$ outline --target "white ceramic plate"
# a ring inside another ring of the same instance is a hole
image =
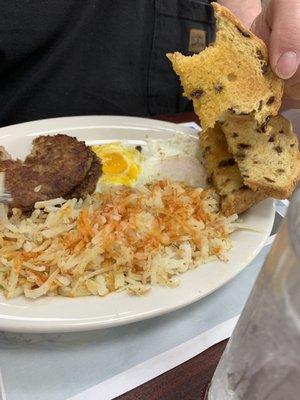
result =
[[[93,296],[73,299],[61,297],[32,300],[21,297],[8,301],[0,293],[0,330],[24,332],[42,332],[79,331],[116,326],[160,315],[179,308],[201,299],[222,286],[244,269],[260,250],[270,233],[273,224],[275,212],[273,201],[269,199],[254,207],[243,216],[243,221],[261,233],[257,233],[250,231],[239,231],[231,234],[235,244],[229,255],[229,262],[225,263],[217,261],[206,264],[186,273],[181,276],[181,285],[174,289],[163,287],[153,287],[151,291],[144,296],[136,297],[130,296],[124,292],[109,295],[103,298]],[[101,143],[114,140],[124,140],[134,145],[142,144],[147,136],[153,138],[171,137],[174,133],[191,136],[197,145],[197,137],[190,128],[165,122],[139,118],[99,116],[89,116],[87,117],[73,117],[36,121],[3,128],[0,129],[0,142],[13,156],[22,158],[29,152],[32,140],[35,136],[43,134],[67,133],[87,142],[87,144]]]

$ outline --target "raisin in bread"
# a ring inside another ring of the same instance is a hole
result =
[[[264,126],[264,122],[268,116],[277,114],[280,107],[283,90],[283,82],[273,72],[268,63],[268,55],[266,46],[263,41],[258,38],[241,24],[227,8],[221,6],[212,2],[217,20],[216,42],[200,53],[190,56],[185,56],[177,52],[167,55],[171,62],[175,71],[180,78],[184,91],[184,95],[193,101],[194,109],[200,120],[203,130],[214,126],[216,121],[224,119],[226,110],[239,114],[244,113],[248,114],[252,113],[260,126]]]
[[[232,116],[222,125],[222,129],[225,134],[229,150],[234,156],[242,176],[244,183],[254,191],[263,191],[266,195],[277,198],[286,198],[291,195],[299,179],[300,173],[300,161],[297,136],[294,133],[291,123],[282,116],[277,116],[271,118],[266,129],[267,134],[257,131],[255,122],[250,116]]]
[[[221,207],[222,213],[226,216],[242,213],[248,209],[253,205],[267,197],[263,194],[258,192],[254,192],[244,184],[239,169],[233,157],[229,152],[224,134],[217,124],[214,128],[209,129],[200,135],[200,144],[205,161],[205,165],[209,179],[209,183],[213,184],[220,196],[221,200]]]

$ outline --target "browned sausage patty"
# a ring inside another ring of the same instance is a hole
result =
[[[65,198],[71,199],[72,198],[82,198],[84,199],[87,195],[92,193],[95,191],[97,183],[102,171],[101,164],[96,154],[93,154],[93,159],[90,170],[88,172],[82,182],[73,189],[72,192],[66,195]]]
[[[94,154],[85,144],[70,136],[60,134],[53,136],[41,136],[36,138],[33,142],[33,146],[31,154],[27,157],[23,163],[18,160],[14,161],[10,160],[0,162],[0,170],[5,171],[5,185],[7,190],[11,193],[13,200],[11,207],[16,207],[20,208],[24,211],[29,211],[33,209],[35,202],[42,201],[58,197],[67,197],[88,178],[94,155]],[[102,170],[99,168],[97,180]],[[96,173],[92,176],[96,179]]]
[[[82,181],[91,166],[93,155],[92,151],[86,146],[84,142],[80,141],[73,137],[61,134],[53,136],[40,136],[35,139],[34,138],[32,152],[25,158],[25,164],[29,166],[34,166],[36,170],[39,169],[44,172],[48,171],[59,174],[57,179],[61,178],[64,180],[67,176],[67,182],[64,182],[65,193],[68,193],[71,189]]]

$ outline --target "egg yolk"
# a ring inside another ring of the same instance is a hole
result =
[[[124,172],[127,170],[128,166],[127,162],[121,154],[117,153],[109,153],[105,159],[104,157],[103,164],[103,173],[106,174],[119,174]]]
[[[113,185],[122,185],[131,186],[135,184],[140,174],[142,169],[141,165],[142,161],[142,156],[138,150],[126,147],[119,143],[111,143],[103,145],[93,146],[91,147],[101,161],[102,165],[102,174],[99,180],[100,184]]]

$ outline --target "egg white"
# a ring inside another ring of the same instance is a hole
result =
[[[207,187],[206,180],[207,176],[203,165],[199,147],[195,145],[195,141],[189,137],[179,135],[175,135],[169,139],[160,139],[158,140],[148,139],[142,150],[142,155],[144,159],[141,174],[137,181],[136,185],[145,184],[155,181],[165,179],[172,181],[179,181],[184,182],[188,185],[194,187]]]
[[[136,187],[160,180],[165,180],[185,182],[188,185],[194,187],[206,187],[207,176],[203,165],[199,147],[195,146],[195,142],[192,138],[180,135],[175,135],[171,138],[167,139],[147,139],[143,145],[140,160],[141,172],[136,181],[130,186]],[[115,185],[104,182],[100,177],[96,191],[100,192],[104,192]],[[135,148],[132,145],[131,149]]]

